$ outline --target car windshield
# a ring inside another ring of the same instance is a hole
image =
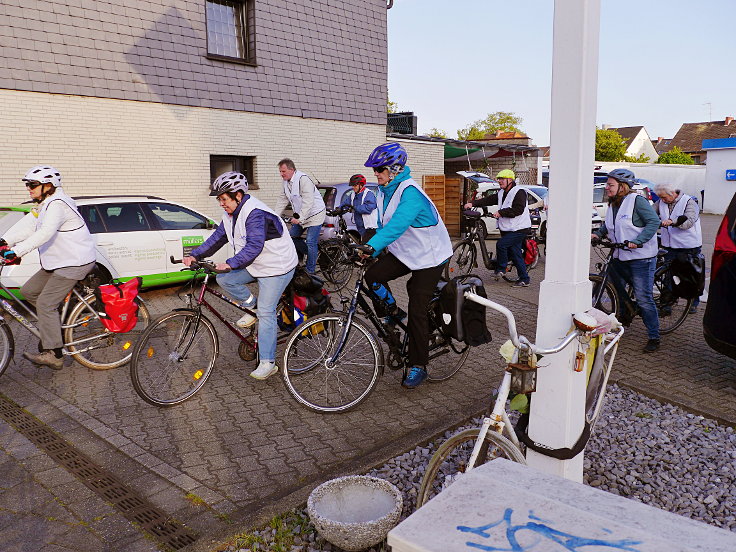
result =
[[[596,203],[602,203],[604,202],[604,198],[605,188],[603,187],[595,187],[593,191],[593,202]]]
[[[546,187],[540,186],[528,186],[527,189],[528,189],[535,193],[542,199],[544,199],[548,193],[548,189]]]

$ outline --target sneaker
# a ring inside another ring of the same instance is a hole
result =
[[[37,354],[26,352],[22,353],[24,357],[33,363],[40,366],[47,366],[55,370],[61,370],[63,367],[63,358],[58,358],[54,352],[50,350],[44,350]]]
[[[257,317],[255,317],[249,313],[245,313],[241,318],[236,321],[236,326],[243,328],[247,328],[253,325],[257,321]]]
[[[409,389],[413,389],[420,385],[428,376],[426,369],[422,367],[418,366],[414,366],[409,369],[408,374],[406,374],[401,383],[402,387]]]
[[[530,282],[528,281],[518,281],[512,286],[515,287],[528,287],[530,286]]]
[[[250,376],[258,380],[264,380],[278,372],[278,366],[272,361],[261,360],[257,368],[250,373]]]
[[[698,310],[698,306],[696,305],[692,305],[689,309],[689,314],[696,314]]]
[[[493,277],[495,281],[499,281],[502,276],[503,273],[501,272],[494,272],[493,275]]]
[[[660,340],[658,339],[649,339],[646,345],[643,350],[643,352],[648,353],[654,352],[658,350],[660,347]]]

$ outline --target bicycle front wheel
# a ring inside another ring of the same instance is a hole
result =
[[[466,275],[470,273],[476,264],[477,252],[475,244],[467,241],[462,241],[453,247],[453,254],[445,266],[444,275],[447,280],[457,276]]]
[[[590,274],[589,278],[593,285],[592,295],[593,301],[592,306],[602,311],[607,314],[618,313],[619,305],[618,297],[614,287],[608,280],[603,287],[603,279],[600,275],[594,274]]]
[[[658,311],[660,333],[665,334],[670,333],[679,327],[685,321],[694,300],[677,297],[672,294],[670,286],[668,286],[668,280],[672,278],[669,272],[669,265],[662,266],[655,272],[653,290],[653,296]]]
[[[144,303],[137,299],[138,305],[138,321],[136,325],[131,331],[124,333],[115,333],[108,330],[102,323],[93,306],[95,302],[95,296],[91,294],[84,298],[84,302],[77,303],[71,311],[64,325],[63,337],[66,349],[79,364],[94,370],[106,370],[122,366],[130,361],[132,347],[150,323],[150,314]]]
[[[0,318],[0,375],[2,375],[6,369],[14,355],[14,339],[11,331],[4,319]]]
[[[416,507],[419,508],[454,482],[459,474],[466,472],[469,468],[468,464],[474,447],[480,433],[480,428],[472,428],[460,432],[452,436],[439,447],[429,461],[418,491]],[[489,429],[478,457],[473,468],[497,458],[505,458],[526,465],[526,461],[521,451],[507,438]]]
[[[377,384],[383,365],[382,351],[372,333],[365,324],[353,318],[343,341],[343,332],[347,319],[345,315],[325,314],[314,317],[296,328],[288,338],[284,353],[282,375],[288,391],[301,405],[318,412],[344,412],[356,406],[368,397]],[[328,361],[341,348],[336,360]]]
[[[319,253],[317,261],[321,273],[325,282],[325,288],[330,292],[336,292],[341,290],[348,282],[352,276],[353,266],[349,259],[349,255],[346,247],[342,240],[332,239],[321,243],[319,249]]]
[[[130,373],[134,389],[141,398],[150,404],[161,407],[169,407],[182,403],[197,393],[204,385],[210,376],[219,351],[216,331],[209,320],[193,311],[175,311],[164,315],[147,328],[133,349]]]

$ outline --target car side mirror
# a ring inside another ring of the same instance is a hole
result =
[[[206,225],[206,229],[214,229],[218,227],[217,223],[212,220],[208,220]]]

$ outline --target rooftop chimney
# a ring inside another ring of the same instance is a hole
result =
[[[734,119],[733,117],[726,117],[724,126],[729,126],[730,124]]]
[[[657,143],[659,143],[663,141],[664,139],[664,137],[658,137],[657,139]]]

